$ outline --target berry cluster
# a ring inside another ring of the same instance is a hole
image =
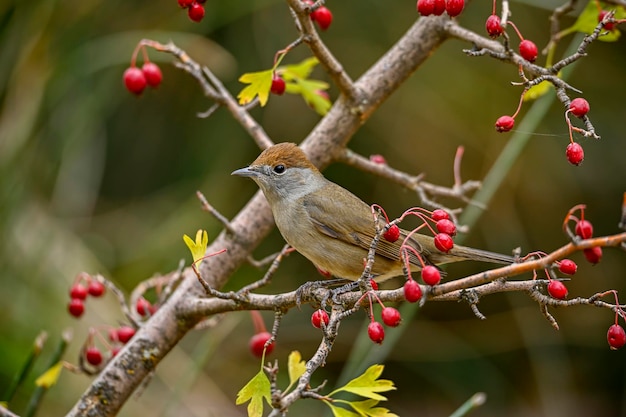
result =
[[[441,209],[437,209],[431,212],[422,208],[416,208],[408,210],[397,220],[390,222],[385,212],[379,206],[373,206],[382,212],[387,222],[382,234],[383,238],[390,242],[396,242],[402,235],[401,230],[396,224],[404,219],[405,216],[412,215],[416,216],[422,220],[423,224],[412,232],[413,233],[423,227],[427,227],[434,235],[434,244],[437,249],[445,253],[449,252],[454,246],[453,238],[456,234],[457,230],[456,226],[446,211]],[[421,277],[425,284],[433,286],[438,284],[441,280],[441,271],[436,267],[425,263],[420,253],[413,248],[403,242],[401,246],[402,259],[408,272],[404,290],[405,299],[410,302],[416,302],[420,300],[422,295],[422,289],[413,279],[410,273],[410,264],[409,260],[411,255],[419,259],[421,266]],[[434,222],[434,228],[430,225]],[[404,240],[408,239],[405,235]]]
[[[369,312],[370,322],[367,329],[369,338],[375,343],[380,344],[384,341],[385,333],[383,325],[379,322],[375,320],[373,312],[373,298],[382,306],[381,315],[381,320],[386,326],[393,327],[399,326],[401,322],[401,314],[395,307],[386,307],[379,297],[374,293],[379,287],[372,281],[373,292],[372,290],[363,295],[362,299],[367,296],[369,303]]]
[[[268,345],[268,341],[274,338],[266,329],[262,318],[259,312],[255,310],[250,311],[250,312],[255,329],[255,334],[249,339],[249,348],[252,354],[256,357],[261,358],[272,353],[276,343],[272,340]]]
[[[585,219],[585,210],[586,206],[581,204],[576,206],[569,210],[563,224],[563,229],[573,240],[588,239],[593,238],[593,226],[591,222]],[[588,262],[595,265],[600,262],[603,254],[602,248],[598,246],[594,246],[583,250],[584,255]],[[570,230],[569,223],[574,222],[574,231]]]
[[[203,19],[205,14],[205,10],[203,5],[207,0],[178,0],[178,5],[182,8],[187,10],[189,19],[195,22],[199,22]]]
[[[136,331],[133,327],[123,325],[119,327],[108,327],[108,340],[101,334],[100,329],[95,328],[91,328],[86,341],[81,350],[81,354],[79,362],[81,365],[81,369],[88,373],[93,373],[84,367],[83,362],[85,361],[90,365],[97,368],[99,370],[104,363],[104,358],[103,351],[108,352],[108,359],[114,357],[129,340],[135,335]],[[98,348],[94,339],[96,336],[105,349]]]
[[[68,305],[68,310],[71,315],[77,318],[81,317],[85,309],[85,302],[89,294],[90,296],[97,297],[101,297],[105,292],[105,288],[104,284],[85,272],[82,272],[77,275],[73,284],[70,289],[70,297],[71,299]]]
[[[159,67],[155,63],[148,61],[146,55],[145,62],[141,69],[135,66],[135,61],[134,57],[129,68],[126,69],[123,75],[124,84],[128,91],[139,96],[144,91],[147,86],[154,88],[158,87],[162,81],[162,73]]]
[[[163,77],[161,70],[158,65],[150,61],[146,48],[146,45],[150,46],[150,41],[143,40],[138,43],[132,55],[131,60],[130,67],[126,69],[123,75],[123,81],[127,90],[134,94],[139,95],[144,91],[147,86],[154,88],[156,88],[161,84]],[[144,64],[139,69],[136,64],[138,52],[141,50]]]
[[[464,10],[465,0],[418,0],[416,4],[416,8],[420,15],[425,16],[435,15],[437,16],[441,15],[445,12],[451,17],[457,16]]]
[[[523,37],[521,33],[513,22],[509,20],[508,23],[512,26],[520,41],[518,48],[519,54],[526,60],[530,62],[534,62],[538,55],[538,49],[535,43]],[[500,18],[496,13],[496,0],[494,0],[493,3],[492,14],[486,19],[485,27],[488,34],[491,38],[497,38],[503,34],[506,28],[502,26],[502,22]]]
[[[581,132],[581,129],[573,126],[568,116],[570,114],[571,114],[579,118],[584,118],[589,111],[590,107],[588,102],[583,98],[578,97],[570,102],[568,109],[565,113],[565,117],[569,130],[569,134],[570,142],[566,149],[566,157],[569,162],[574,165],[579,165],[584,159],[584,152],[581,145],[573,140],[573,131]]]

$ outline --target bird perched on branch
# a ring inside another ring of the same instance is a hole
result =
[[[370,246],[376,234],[376,229],[371,207],[349,191],[325,178],[298,146],[292,143],[279,143],[264,150],[250,166],[236,170],[231,174],[253,179],[261,189],[271,207],[276,224],[286,242],[308,259],[318,268],[337,277],[355,281],[361,277]],[[507,264],[514,262],[513,257],[457,245],[445,253],[436,248],[433,237],[400,229],[400,238],[394,242],[382,239],[378,242],[372,272],[376,281],[382,281],[403,274],[403,263],[401,259],[401,246],[403,242],[419,253],[425,265],[435,265],[468,260]],[[424,265],[413,252],[409,250],[412,269],[419,269]],[[385,226],[385,222],[381,220],[381,227]]]

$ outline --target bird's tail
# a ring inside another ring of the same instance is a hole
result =
[[[457,258],[460,260],[469,260],[492,263],[503,264],[511,264],[515,262],[515,258],[511,256],[474,248],[467,247],[459,245],[455,245],[447,254]],[[442,263],[448,263],[449,261]]]

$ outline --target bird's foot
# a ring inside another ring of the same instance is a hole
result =
[[[358,289],[360,285],[358,281],[352,281],[344,285],[331,291],[332,298],[332,303],[339,304],[339,296],[346,293],[351,292]],[[322,301],[324,302],[328,300],[328,296]]]
[[[310,298],[310,294],[315,290],[321,288],[326,288],[331,287],[337,285],[343,284],[348,281],[344,279],[329,279],[331,280],[311,281],[307,282],[300,286],[296,291],[296,303],[299,309],[301,304],[302,299],[306,298]],[[322,308],[325,307],[326,302],[331,295],[326,295],[322,300]],[[345,287],[343,286],[331,292],[333,292],[339,289]]]

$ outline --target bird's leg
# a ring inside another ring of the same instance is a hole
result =
[[[332,296],[331,298],[333,303],[339,304],[338,297],[343,294],[353,291],[360,288],[360,281],[352,281],[344,285],[331,291]],[[322,309],[326,301],[327,301],[328,297],[325,297],[322,304]]]

